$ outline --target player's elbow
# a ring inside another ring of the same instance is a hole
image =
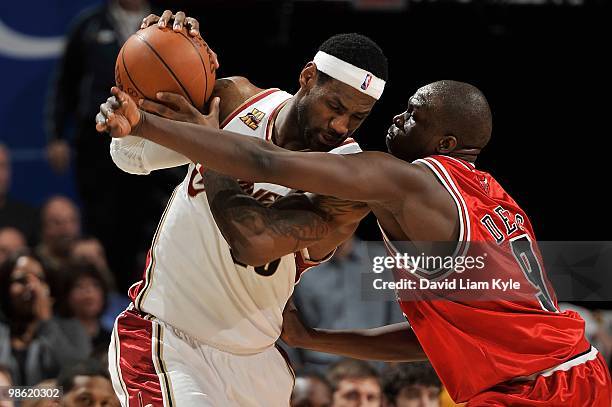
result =
[[[252,237],[246,242],[235,242],[232,246],[232,253],[235,259],[242,264],[257,267],[265,265],[275,260],[277,256],[271,254],[273,251],[269,244],[259,237]]]
[[[113,163],[121,170],[129,174],[142,175],[148,175],[150,172],[144,165],[141,155],[141,151],[136,148],[136,144],[128,145],[123,144],[113,139],[110,145],[110,153]]]

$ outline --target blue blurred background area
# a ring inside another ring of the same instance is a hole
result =
[[[64,194],[77,199],[73,180],[73,171],[57,176],[49,166],[45,158],[46,136],[44,126],[44,108],[48,89],[57,61],[61,54],[65,36],[73,19],[86,8],[101,3],[93,0],[52,0],[48,1],[36,0],[34,1],[3,1],[0,5],[0,63],[2,79],[3,96],[0,100],[0,141],[4,143],[11,149],[13,172],[10,194],[18,199],[37,205],[52,194]]]

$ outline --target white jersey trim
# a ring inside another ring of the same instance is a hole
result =
[[[521,381],[531,381],[537,379],[538,376],[548,377],[552,375],[558,371],[567,371],[574,367],[596,359],[599,352],[595,347],[591,346],[590,350],[586,353],[580,356],[573,358],[554,367],[528,376],[522,376],[511,380],[512,382]]]

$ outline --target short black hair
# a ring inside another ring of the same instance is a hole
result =
[[[468,83],[449,80],[442,80],[425,85],[422,89],[430,100],[428,101],[436,111],[436,120],[438,125],[442,126],[445,132],[454,135],[463,147],[476,148],[484,148],[491,138],[492,126],[492,116],[489,104],[483,93],[476,87]]]
[[[441,389],[442,384],[435,371],[429,362],[412,362],[410,363],[401,363],[389,367],[383,374],[382,378],[383,386],[383,392],[388,401],[395,403],[397,397],[404,387],[417,385],[437,387]]]
[[[357,33],[345,33],[335,35],[323,42],[319,48],[319,50],[367,71],[386,82],[388,78],[388,64],[387,59],[379,45],[368,37]]]
[[[102,377],[108,379],[110,382],[110,375],[107,367],[103,366],[102,363],[94,359],[89,359],[67,367],[60,372],[58,379],[58,386],[63,388],[64,395],[69,392],[74,388],[74,380],[77,376],[98,377]]]

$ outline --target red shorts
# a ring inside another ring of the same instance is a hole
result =
[[[510,406],[514,407],[527,406],[550,407],[612,407],[612,387],[609,369],[600,353],[596,357],[583,363],[573,366],[567,370],[557,370],[549,375],[538,375],[533,380],[501,384],[474,397],[467,403],[467,407],[493,407]]]

